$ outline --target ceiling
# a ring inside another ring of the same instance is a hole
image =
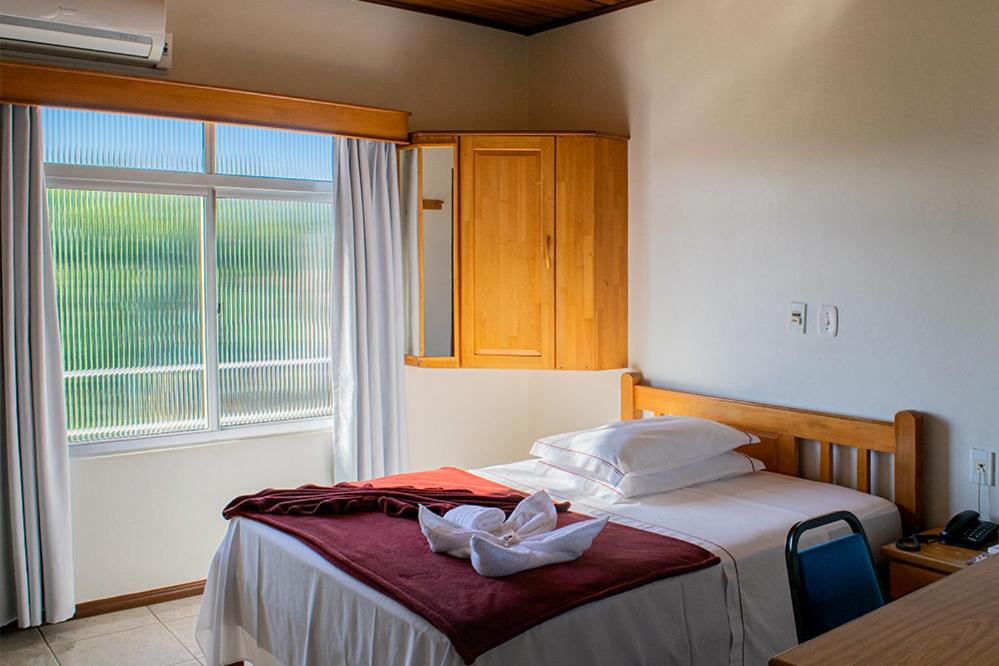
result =
[[[648,1],[644,0],[361,0],[369,2],[470,22],[528,35]]]

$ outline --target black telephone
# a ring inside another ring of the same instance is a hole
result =
[[[986,521],[981,520],[978,512],[971,510],[966,510],[954,516],[947,524],[945,528],[940,534],[940,542],[972,549],[981,549],[996,542],[999,535],[999,525]]]

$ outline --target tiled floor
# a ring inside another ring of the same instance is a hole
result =
[[[194,639],[194,629],[201,600],[198,596],[46,626],[3,634],[0,638],[0,666],[198,666],[203,663],[203,656]]]

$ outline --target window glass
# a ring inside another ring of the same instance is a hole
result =
[[[320,416],[332,414],[332,232],[332,204],[327,202],[250,199],[219,199],[216,204],[217,244],[219,387],[219,413],[222,426]]]
[[[248,176],[327,181],[332,181],[333,137],[326,135],[262,128],[219,124],[216,128],[216,173],[227,175]]]
[[[199,196],[64,189],[49,189],[48,199],[64,365],[69,439],[74,442],[152,435],[205,428],[201,254],[203,199]]]
[[[42,108],[45,162],[71,165],[195,172],[204,170],[204,125],[199,122],[156,117],[55,108]]]

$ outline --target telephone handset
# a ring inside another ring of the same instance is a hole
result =
[[[941,542],[973,549],[981,549],[996,542],[999,535],[999,525],[986,521],[981,521],[978,512],[968,510],[957,514],[949,521],[940,535]]]

